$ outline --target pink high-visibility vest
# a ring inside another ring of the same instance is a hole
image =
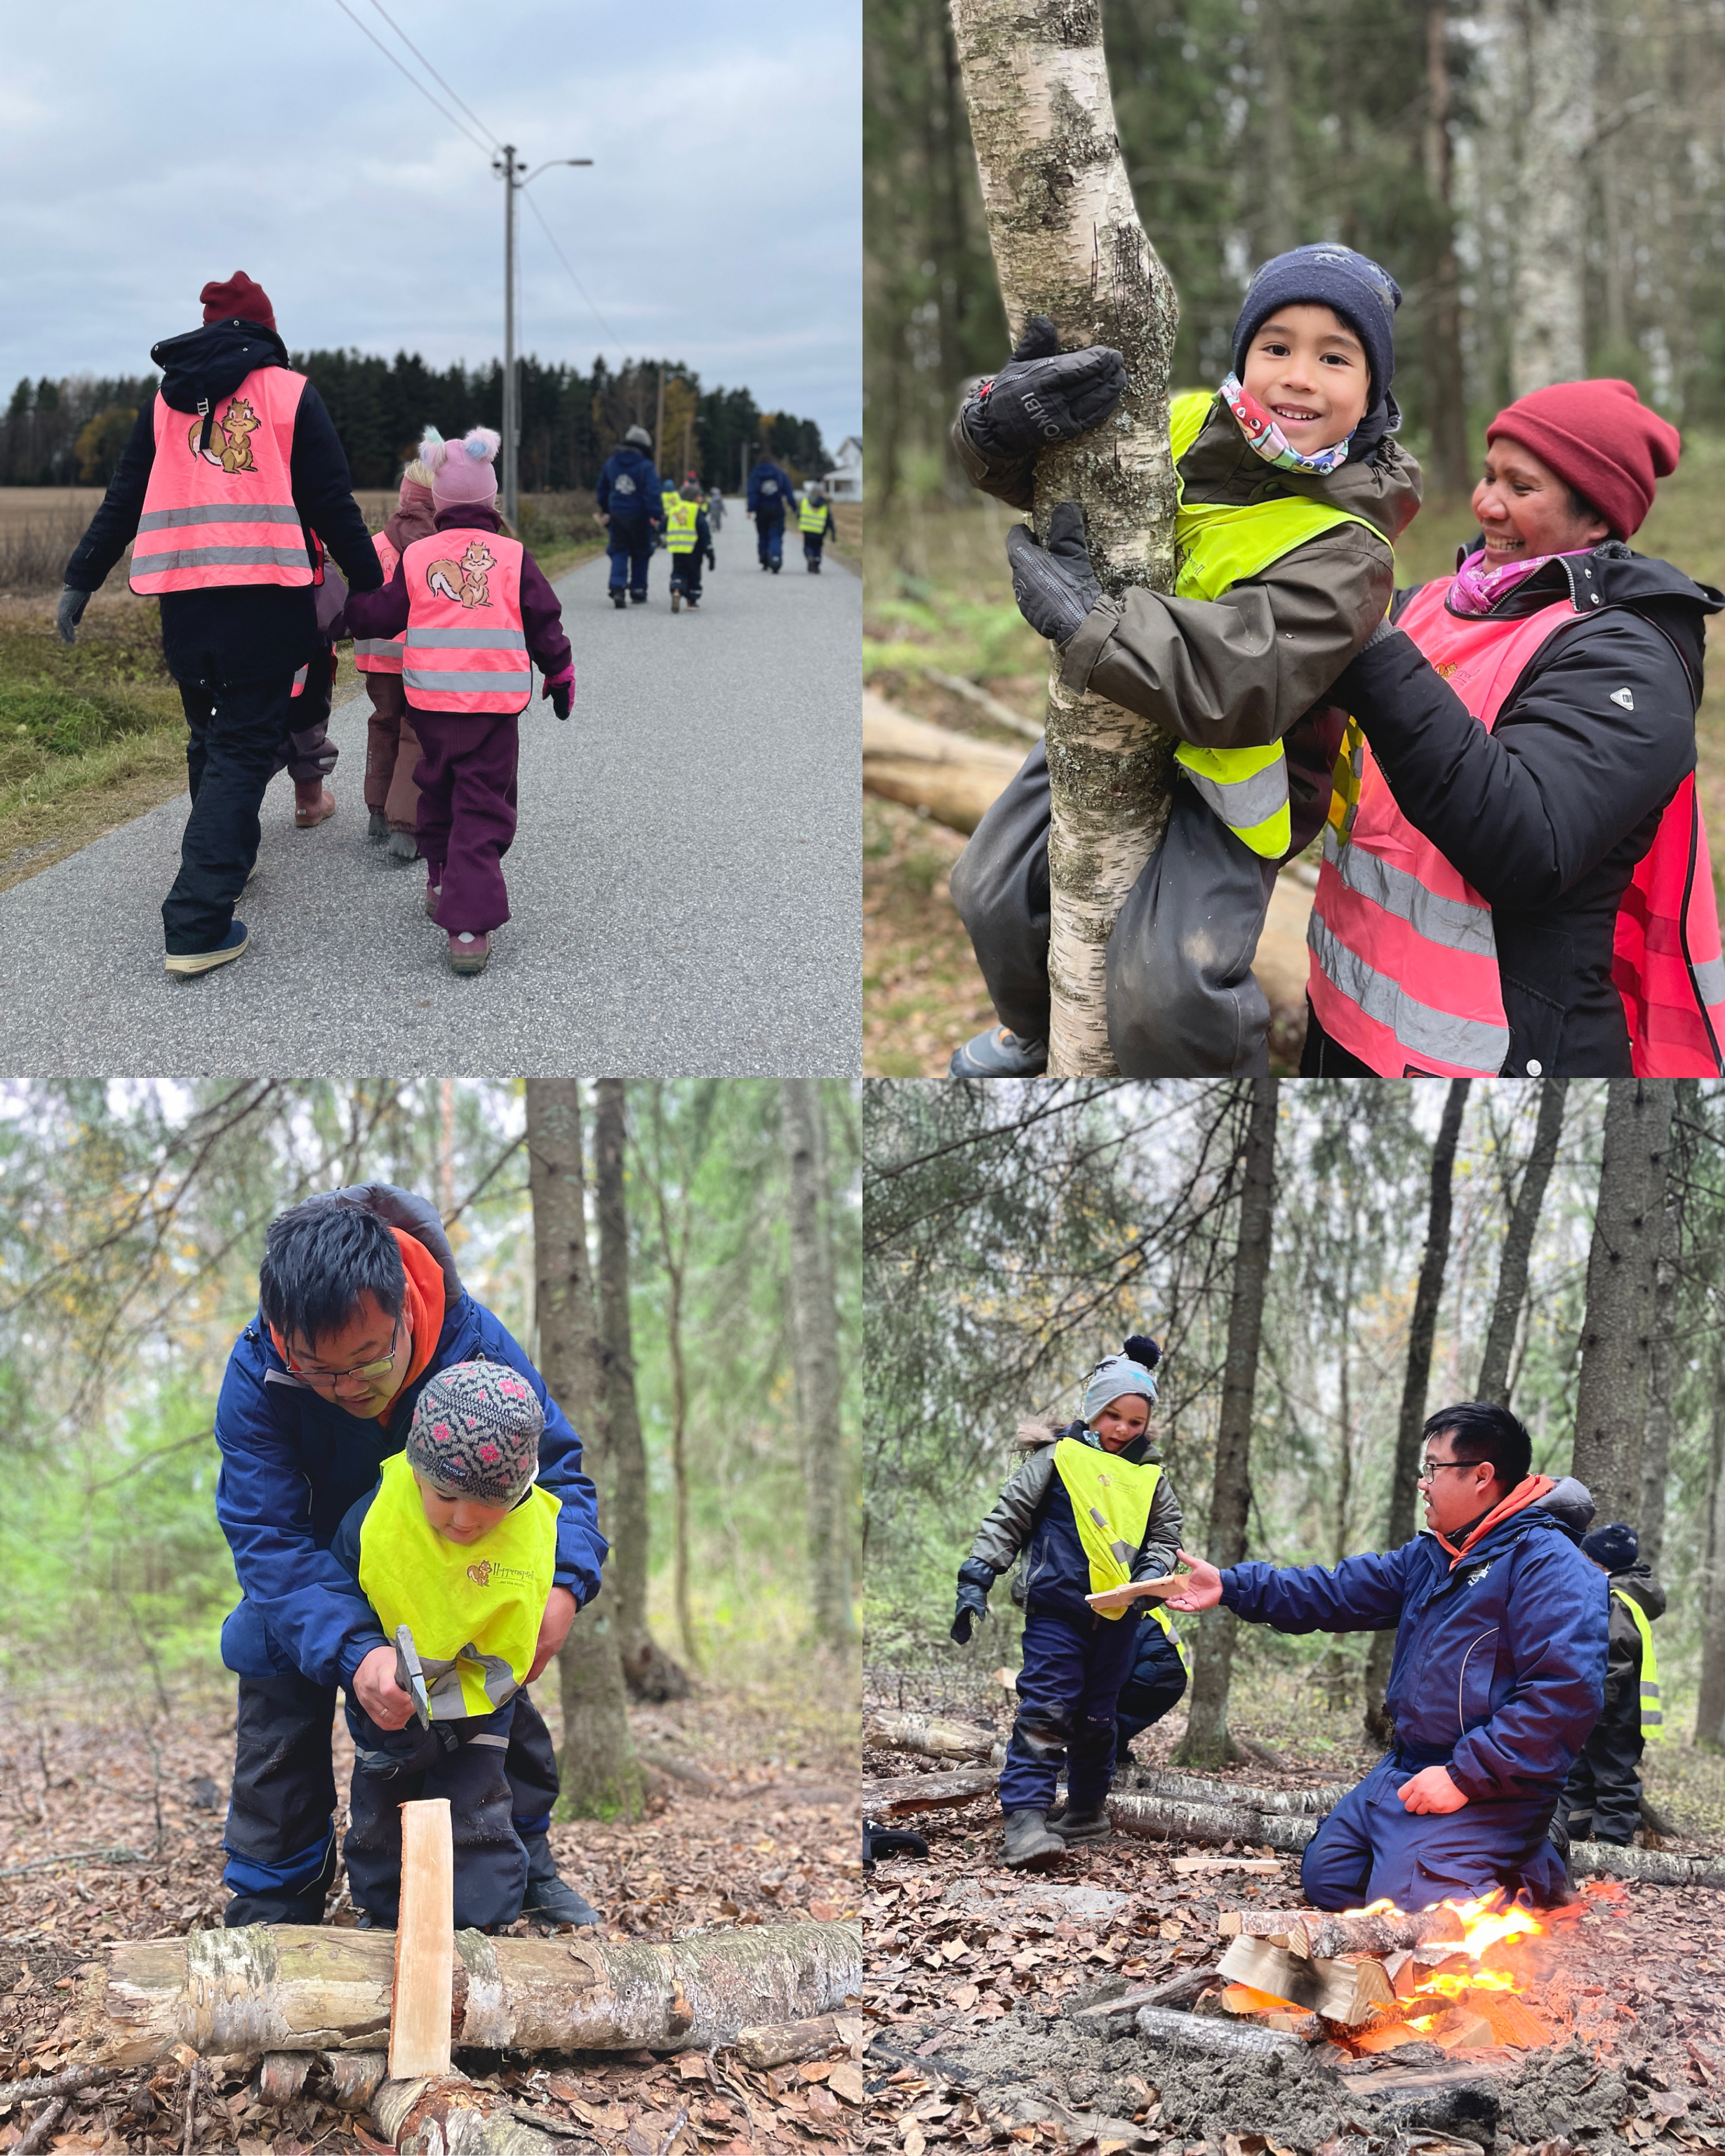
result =
[[[403,670],[405,634],[394,639],[355,639],[354,648],[356,668],[362,673],[374,672],[399,675]],[[379,558],[386,584],[392,577],[401,557],[382,531],[373,535],[372,543]]]
[[[1380,1075],[1492,1076],[1502,1073],[1510,1046],[1490,905],[1401,813],[1367,743],[1363,748],[1358,803],[1346,839],[1329,826],[1308,932],[1311,1004],[1327,1034]],[[1725,1030],[1725,976],[1706,839],[1692,778],[1678,789],[1626,891],[1618,918],[1613,978],[1623,998],[1637,1075],[1717,1075]],[[1398,622],[1480,721],[1490,729],[1527,665],[1549,638],[1580,617],[1566,598],[1520,620],[1455,616],[1445,607],[1450,580],[1436,579],[1409,600]]]
[[[294,424],[306,377],[284,367],[256,368],[227,399],[217,398],[213,410],[189,414],[172,409],[158,394],[155,408],[155,454],[133,552],[130,588],[143,595],[239,585],[305,586],[313,582],[312,566],[292,491],[290,469]]]
[[[432,711],[516,714],[526,706],[532,678],[521,608],[521,577],[525,550],[520,542],[489,530],[455,526],[413,542],[402,555],[409,604],[403,665],[403,690],[413,706]]]

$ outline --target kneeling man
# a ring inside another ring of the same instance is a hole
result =
[[[1527,1431],[1506,1408],[1468,1402],[1439,1412],[1425,1423],[1420,1477],[1428,1531],[1390,1553],[1348,1557],[1332,1570],[1247,1563],[1223,1570],[1181,1553],[1193,1576],[1170,1608],[1197,1611],[1222,1604],[1240,1617],[1289,1633],[1397,1629],[1387,1703],[1397,1732],[1393,1749],[1322,1823],[1302,1858],[1302,1889],[1314,1907],[1340,1911],[1384,1897],[1413,1912],[1448,1898],[1477,1899],[1497,1887],[1543,1904],[1563,1898],[1566,1873],[1546,1834],[1559,1792],[1602,1707],[1609,1625],[1606,1581],[1577,1546],[1571,1522],[1592,1507],[1579,1485],[1532,1475]]]

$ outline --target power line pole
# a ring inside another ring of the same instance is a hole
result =
[[[516,172],[526,169],[525,162],[517,163],[515,145],[504,145],[493,166],[504,179],[506,190],[505,322],[502,410],[502,505],[504,516],[512,525],[517,519],[517,451],[519,431],[515,351],[516,218]]]

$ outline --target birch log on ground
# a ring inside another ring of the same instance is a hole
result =
[[[1258,1811],[1244,1807],[1184,1802],[1145,1794],[1113,1793],[1106,1800],[1107,1813],[1117,1830],[1152,1838],[1224,1843],[1230,1840],[1291,1853],[1302,1850],[1317,1830],[1318,1820],[1312,1816]]]
[[[923,1756],[973,1761],[988,1761],[997,1742],[993,1731],[981,1726],[943,1717],[919,1715],[888,1709],[870,1709],[865,1713],[864,1743],[875,1748],[901,1750]]]
[[[672,1942],[601,1944],[579,1938],[495,1939],[470,1930],[456,1933],[451,2041],[457,2048],[679,2051],[732,2043],[743,2027],[832,2012],[861,1982],[860,1931],[851,1924],[809,1922],[689,1935]],[[256,1926],[117,1946],[72,1995],[71,2028],[76,2061],[121,2067],[154,2063],[182,2043],[203,2054],[305,2051],[377,2052],[388,2041],[395,1944],[390,1933],[316,1928]]]
[[[1042,454],[1036,470],[1034,528],[1045,539],[1051,508],[1069,499],[1083,506],[1092,562],[1104,590],[1115,596],[1133,583],[1167,591],[1173,586],[1174,484],[1168,431],[1167,382],[1178,313],[1172,282],[1140,225],[1117,138],[1102,42],[1101,0],[950,0],[988,233],[1009,324],[1015,341],[1032,313],[1050,316],[1066,348],[1106,342],[1123,352],[1128,374],[1124,400],[1101,429]],[[1173,739],[1103,697],[1065,687],[1057,656],[1052,668],[1045,736],[1050,783],[1050,1076],[1113,1073],[1105,1007],[1105,951],[1117,916],[1167,822]]]
[[[1319,1816],[1332,1809],[1348,1791],[1352,1784],[1327,1784],[1311,1788],[1285,1789],[1152,1768],[1138,1768],[1133,1786],[1141,1793],[1183,1802],[1242,1807],[1250,1810]]]
[[[993,1793],[999,1784],[999,1769],[978,1768],[973,1770],[894,1778],[865,1778],[862,1787],[865,1812],[876,1820],[903,1816],[926,1810],[957,1807]]]
[[[1725,1889],[1725,1856],[1685,1856],[1662,1852],[1577,1841],[1571,1845],[1571,1867],[1578,1876],[1639,1880],[1646,1883],[1676,1887],[1690,1885]]]
[[[390,2146],[406,2156],[552,2156],[552,2151],[569,2145],[568,2140],[527,2125],[515,2115],[512,2099],[500,2092],[480,2087],[457,2072],[433,2077],[387,2080],[377,2091],[372,2103],[372,2122]]]

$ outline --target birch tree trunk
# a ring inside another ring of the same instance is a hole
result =
[[[1725,1749],[1725,1358],[1715,1344],[1711,1357],[1714,1372],[1700,1597],[1702,1606],[1702,1657],[1694,1738],[1696,1745],[1716,1751]]]
[[[1510,1365],[1526,1295],[1532,1248],[1561,1132],[1568,1080],[1543,1079],[1534,1139],[1513,1205],[1500,1258],[1498,1281],[1476,1391],[1476,1398],[1507,1407],[1510,1404]]]
[[[822,1645],[842,1654],[852,1646],[854,1632],[837,1334],[838,1314],[829,1234],[824,1212],[825,1152],[818,1080],[782,1079],[781,1102],[789,1175],[789,1286],[795,1394],[803,1440],[811,1610],[814,1635]]]
[[[1274,1154],[1279,1098],[1277,1078],[1254,1078],[1245,1137],[1245,1157],[1209,1515],[1209,1557],[1219,1568],[1239,1563],[1245,1555],[1250,1489],[1250,1443],[1265,1296],[1273,1235],[1275,1192]],[[1233,1613],[1219,1606],[1201,1615],[1194,1650],[1187,1733],[1175,1756],[1181,1764],[1211,1765],[1230,1763],[1239,1756],[1226,1721],[1237,1621]]]
[[[577,1081],[528,1079],[526,1089],[530,1183],[534,1225],[540,1366],[547,1387],[583,1438],[584,1468],[602,1493],[608,1484],[603,1375],[588,1245],[580,1106]],[[578,1613],[558,1656],[562,1712],[558,1815],[633,1819],[644,1812],[644,1780],[634,1752],[613,1614],[603,1600]]]
[[[1661,1246],[1656,1263],[1653,1327],[1648,1376],[1649,1399],[1645,1435],[1639,1534],[1640,1558],[1658,1573],[1662,1561],[1667,1489],[1676,1424],[1673,1395],[1678,1363],[1675,1334],[1677,1323],[1682,1177],[1674,1173],[1669,1177],[1669,1194],[1663,1211]]]
[[[1451,126],[1454,101],[1448,44],[1447,0],[1427,0],[1426,29],[1428,103],[1425,149],[1427,182],[1440,221],[1440,244],[1424,318],[1426,392],[1435,489],[1440,495],[1457,495],[1469,490],[1464,367],[1461,334],[1460,275],[1452,199]]]
[[[647,1467],[637,1401],[629,1298],[629,1240],[624,1187],[625,1126],[624,1081],[614,1077],[596,1081],[595,1164],[599,1236],[599,1306],[612,1484],[610,1512],[610,1584],[615,1595],[614,1618],[624,1681],[634,1698],[661,1702],[689,1695],[686,1675],[652,1638],[647,1615],[649,1534]]]
[[[1125,398],[1102,429],[1043,454],[1036,471],[1034,525],[1045,537],[1052,506],[1070,499],[1083,506],[1092,562],[1105,592],[1116,595],[1133,584],[1168,591],[1173,582],[1174,485],[1168,433],[1167,383],[1178,313],[1172,283],[1139,223],[1117,139],[1102,41],[1101,0],[950,0],[988,228],[1010,329],[1015,340],[1030,313],[1050,315],[1067,347],[1105,342],[1122,352],[1128,372]],[[1165,826],[1171,789],[1173,739],[1103,697],[1064,686],[1058,656],[1052,662],[1045,739],[1050,780],[1050,1075],[1112,1074],[1105,999],[1106,946],[1121,907]]]
[[[1584,328],[1585,245],[1590,211],[1584,160],[1591,146],[1594,124],[1595,25],[1593,0],[1523,0],[1528,98],[1522,139],[1517,221],[1517,246],[1511,358],[1512,389],[1514,398],[1553,382],[1579,379],[1587,373]]]
[[[1413,1537],[1418,1463],[1425,1418],[1436,1323],[1444,1287],[1450,1238],[1453,1169],[1471,1080],[1451,1080],[1432,1155],[1427,1234],[1409,1325],[1408,1354],[1386,1517],[1384,1550],[1393,1550]],[[1364,1723],[1368,1735],[1386,1746],[1394,1731],[1384,1708],[1384,1695],[1394,1656],[1394,1630],[1374,1632],[1367,1658]]]
[[[1609,1080],[1597,1208],[1589,1256],[1571,1471],[1589,1488],[1597,1506],[1597,1523],[1639,1523],[1642,1492],[1642,1465],[1655,1319],[1656,1264],[1663,1237],[1674,1081]]]

